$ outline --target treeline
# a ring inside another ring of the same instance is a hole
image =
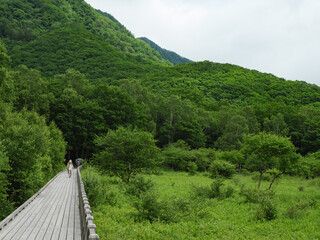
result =
[[[2,43],[0,47],[0,87],[1,97],[0,142],[1,202],[11,206],[17,206],[26,199],[57,172],[62,165],[64,154],[69,159],[81,158],[93,159],[103,167],[109,164],[104,159],[114,160],[111,149],[118,146],[109,145],[107,139],[117,139],[123,144],[129,137],[138,139],[133,149],[142,149],[138,155],[140,163],[148,153],[143,147],[145,142],[151,143],[151,149],[161,150],[160,158],[153,159],[163,167],[186,171],[208,171],[215,160],[224,160],[238,167],[262,172],[271,169],[312,177],[319,175],[320,117],[320,87],[303,82],[286,80],[267,74],[233,65],[204,62],[168,66],[162,58],[158,61],[147,57],[145,52],[130,49],[143,47],[116,21],[109,16],[95,11],[82,1],[58,1],[54,3],[46,0],[24,1],[1,1],[0,33],[9,50],[10,60]],[[278,154],[279,149],[274,149],[277,162],[272,158],[255,166],[251,160],[261,156],[249,145],[254,143],[253,139],[282,146],[284,155]],[[291,159],[300,164],[299,171],[289,169]],[[30,33],[30,39],[21,37],[20,31]],[[281,162],[279,156],[284,156],[289,162]],[[220,167],[228,166],[223,162]]]
[[[28,70],[22,67],[18,70],[10,70],[6,65],[9,59],[2,43],[0,43],[0,206],[0,218],[1,220],[30,197],[58,172],[62,169],[66,150],[66,143],[63,138],[62,133],[56,126],[54,122],[50,121],[42,113],[48,111],[50,94],[46,95],[42,91],[46,85],[44,81],[41,82],[40,74],[34,70]]]

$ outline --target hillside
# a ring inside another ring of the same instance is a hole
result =
[[[125,53],[130,53],[136,56],[140,56],[147,59],[165,64],[170,64],[162,58],[158,52],[153,49],[147,44],[139,39],[135,39],[133,35],[123,26],[110,15],[94,9],[83,0],[63,0],[59,1],[49,0],[37,0],[33,1],[21,0],[0,0],[0,7],[1,14],[0,19],[0,34],[4,41],[7,45],[10,53],[14,47],[23,45],[38,38],[49,31],[63,27],[72,23],[81,24],[84,28],[119,50]]]
[[[184,175],[191,174],[217,177],[218,174],[242,172],[247,180],[252,176],[259,180],[259,187],[263,175],[273,182],[278,176],[288,174],[301,177],[297,184],[291,183],[295,190],[307,203],[296,200],[297,217],[305,209],[318,207],[319,196],[307,199],[310,183],[305,180],[320,176],[320,87],[300,81],[287,81],[283,78],[234,65],[209,62],[180,63],[174,66],[147,43],[134,37],[125,27],[109,14],[94,9],[81,0],[0,0],[0,205],[0,221],[35,193],[54,175],[64,169],[65,159],[84,158],[100,172],[116,175],[117,179],[110,178],[103,180],[98,174],[94,174],[91,191],[103,206],[108,202],[115,207],[123,203],[106,183],[119,184],[121,191],[132,191],[118,181],[127,182],[139,173],[160,173],[161,169],[170,169],[170,174],[179,171]],[[195,208],[187,202],[180,200],[176,198],[169,200],[178,205],[159,202],[157,196],[148,195],[144,202],[136,202],[148,230],[173,226],[175,221],[163,226],[158,224],[164,212],[154,215],[154,210],[162,206],[170,206],[174,209],[197,209],[190,219],[182,212],[176,215],[198,222],[200,215],[206,229],[207,221],[202,211],[208,199]],[[234,202],[236,211],[244,198],[239,192],[251,197],[252,193],[239,185],[237,178],[233,178],[239,201]],[[219,191],[219,181],[196,192],[201,195]],[[115,228],[118,233],[119,222],[137,222],[129,212],[124,212],[124,217],[115,221]],[[211,207],[224,206],[220,209],[231,209],[228,200],[224,201],[227,205],[218,205],[219,196]],[[152,187],[149,180],[137,179],[136,187],[148,185]],[[144,219],[146,211],[139,206],[151,207],[152,218]],[[167,179],[167,186],[181,190],[181,185]],[[97,223],[102,226],[111,222],[103,219],[104,212]],[[269,204],[271,199],[262,202],[260,193],[253,191],[263,204]],[[214,208],[208,219],[215,220],[217,212]],[[295,218],[291,201],[288,213]],[[124,231],[136,232],[136,227],[131,231],[125,223]],[[125,211],[134,206],[124,205],[121,209]],[[248,212],[248,207],[253,210],[255,206],[245,206],[244,213]],[[234,218],[242,223],[241,213]],[[194,197],[191,204],[200,204]],[[283,220],[274,213],[272,218]],[[169,231],[176,233],[176,225]],[[246,219],[252,223],[252,214]],[[320,215],[315,211],[314,219]],[[226,195],[229,190],[219,197]]]
[[[9,75],[3,99],[11,104],[17,110],[25,109],[34,110],[47,117],[48,121],[54,121],[63,132],[68,143],[68,155],[76,157],[91,157],[95,150],[94,136],[107,132],[120,126],[132,126],[152,132],[160,148],[182,139],[192,148],[213,147],[219,150],[240,150],[243,136],[265,131],[279,133],[290,138],[301,154],[317,151],[320,138],[317,133],[320,128],[319,116],[320,87],[300,81],[287,81],[274,75],[247,69],[236,65],[205,62],[183,63],[173,66],[146,43],[133,37],[125,27],[109,14],[94,9],[81,0],[71,0],[51,1],[47,0],[27,1],[17,0],[11,1],[1,0],[0,7],[3,14],[0,18],[1,39],[6,43],[11,60],[10,65],[13,69]],[[41,101],[32,93],[39,90],[43,97]],[[87,124],[95,122],[90,129]],[[37,75],[33,69],[40,71]],[[30,76],[27,80],[21,77]]]
[[[173,64],[176,65],[182,63],[188,63],[192,62],[192,61],[186,58],[182,57],[176,53],[172,51],[167,50],[162,48],[152,41],[147,38],[143,37],[142,37],[138,39],[140,39],[146,42],[147,43],[154,49],[161,54],[161,56],[165,59],[169,61]]]
[[[145,59],[140,56],[135,56],[131,54],[122,52],[113,47],[109,44],[103,38],[92,33],[79,24],[74,23],[57,29],[46,32],[36,39],[23,45],[13,49],[11,57],[13,66],[17,66],[21,64],[40,70],[44,76],[48,76],[53,77],[54,75],[64,73],[67,69],[72,68],[76,69],[85,74],[90,80],[105,79],[119,79],[131,77],[141,77],[147,72],[150,67],[156,68],[157,65],[152,62]]]

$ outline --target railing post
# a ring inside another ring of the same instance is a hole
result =
[[[90,240],[98,240],[99,238],[98,234],[96,234],[96,226],[93,222],[94,218],[92,215],[92,211],[91,211],[89,203],[85,190],[83,182],[81,176],[80,171],[81,167],[78,167],[77,171],[79,194],[79,199],[80,215],[81,221],[82,239],[85,240],[89,239]]]

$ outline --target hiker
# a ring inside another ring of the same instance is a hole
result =
[[[69,179],[71,177],[73,166],[72,160],[70,159],[67,165],[67,170],[69,175]]]

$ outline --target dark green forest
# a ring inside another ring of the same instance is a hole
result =
[[[187,63],[194,62],[186,58],[182,57],[176,53],[172,51],[167,50],[162,48],[155,43],[149,39],[144,37],[142,37],[138,39],[140,39],[146,42],[147,43],[154,49],[161,54],[161,56],[165,59],[169,61],[175,65],[183,63]]]
[[[129,137],[136,140],[134,144],[140,143],[133,149],[143,149],[142,145],[149,144],[152,153],[142,152],[138,160],[145,161],[145,156],[153,156],[153,161],[136,167],[143,169],[156,166],[177,171],[207,171],[219,155],[219,160],[233,164],[234,168],[260,172],[260,178],[266,170],[275,169],[282,173],[312,178],[320,175],[320,87],[301,81],[289,81],[272,75],[229,64],[223,64],[206,61],[179,64],[174,66],[146,43],[136,38],[111,15],[94,9],[82,0],[0,0],[0,185],[0,204],[7,207],[0,209],[0,218],[4,217],[36,192],[41,186],[62,169],[66,159],[83,158],[107,170],[113,169],[112,161],[105,163],[105,159],[125,158],[109,151],[118,147],[109,145],[108,141],[120,141]],[[279,146],[271,156],[252,150],[253,143],[261,141]],[[256,156],[267,159],[259,165],[253,163]],[[129,181],[130,175],[126,176],[119,172],[124,181]],[[286,161],[274,160],[285,156]]]

